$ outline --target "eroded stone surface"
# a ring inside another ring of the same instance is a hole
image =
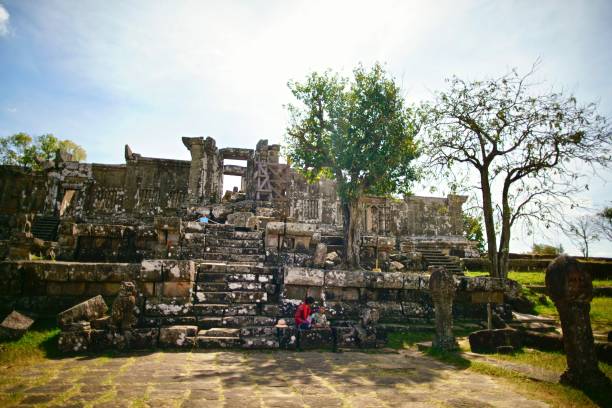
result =
[[[225,352],[136,353],[102,358],[66,358],[59,360],[47,360],[26,369],[9,368],[2,372],[4,380],[0,385],[0,401],[6,406],[23,406],[41,404],[52,406],[117,406],[256,407],[269,406],[298,407],[429,407],[436,406],[473,407],[547,407],[545,403],[520,395],[521,390],[497,379],[467,370],[454,368],[412,351],[404,351],[399,354],[333,353],[284,351],[270,353],[251,352],[247,353]]]

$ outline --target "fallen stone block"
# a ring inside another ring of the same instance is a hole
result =
[[[12,311],[0,324],[0,339],[15,340],[21,338],[34,322],[34,320],[16,311]]]
[[[99,295],[86,301],[78,304],[58,314],[58,325],[62,328],[74,322],[83,321],[90,321],[104,316],[109,309],[101,295]]]
[[[516,350],[522,348],[522,343],[520,333],[513,329],[493,329],[491,330],[482,330],[474,332],[469,335],[469,340],[471,351],[477,353],[496,353],[501,346],[511,346]]]
[[[142,328],[138,329],[133,329],[125,333],[128,338],[129,348],[132,349],[148,349],[157,347],[159,335],[159,329],[155,328]]]
[[[285,271],[284,280],[285,285],[319,286],[324,286],[324,276],[325,272],[323,270],[317,269],[298,267],[287,267]]]

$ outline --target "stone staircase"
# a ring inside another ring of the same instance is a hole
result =
[[[58,228],[60,221],[58,217],[52,216],[36,216],[33,222],[31,230],[33,237],[41,239],[47,241],[57,241],[57,236]]]
[[[203,348],[216,347],[274,348],[278,348],[278,341],[275,335],[275,318],[264,315],[267,302],[275,303],[278,296],[277,268],[260,265],[204,261],[199,264],[194,291],[193,308],[200,330],[197,337],[198,345]]]
[[[430,266],[436,266],[443,267],[450,271],[454,274],[459,275],[464,275],[461,264],[451,257],[444,254],[440,251],[435,249],[417,247],[417,251],[421,253],[425,262]]]
[[[229,348],[233,347],[254,348],[278,348],[275,325],[277,319],[265,315],[267,302],[276,303],[278,296],[278,276],[279,272],[277,267],[264,266],[265,254],[263,231],[254,231],[238,230],[230,225],[206,225],[203,232],[189,233],[187,247],[193,248],[199,244],[204,250],[196,254],[197,274],[193,290],[193,309],[199,329],[196,340],[199,348]]]

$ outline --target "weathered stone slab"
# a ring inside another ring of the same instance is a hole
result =
[[[285,285],[315,286],[323,286],[325,279],[325,271],[318,269],[299,267],[286,267],[285,270],[284,281]]]
[[[365,272],[361,271],[354,271],[334,270],[329,271],[325,271],[325,285],[333,287],[354,287],[361,288],[366,287],[366,283],[367,281]]]
[[[315,349],[333,349],[335,346],[335,340],[334,335],[331,328],[316,328],[318,329],[299,330],[299,348],[304,350]]]
[[[188,338],[194,338],[197,334],[198,330],[198,326],[179,325],[175,326],[163,327],[159,329],[159,345],[162,347],[168,347],[172,348],[176,347],[180,348],[185,347],[191,347],[194,345],[193,340]]]
[[[0,339],[19,339],[31,326],[35,322],[32,319],[16,311],[12,311],[0,324]]]
[[[58,314],[58,323],[61,328],[71,323],[82,320],[89,321],[102,317],[108,311],[108,307],[101,295],[97,296],[79,304],[78,304],[67,310]]]

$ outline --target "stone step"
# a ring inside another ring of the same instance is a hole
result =
[[[192,306],[193,314],[200,318],[205,317],[218,317],[241,316],[253,316],[257,315],[258,309],[258,303],[230,304],[197,303]]]
[[[248,255],[252,255],[265,254],[265,250],[262,248],[255,248],[251,247],[245,248],[241,247],[235,248],[237,247],[231,247],[209,246],[207,244],[206,248],[205,253],[214,253],[227,254]]]
[[[247,316],[242,315],[238,316],[227,316],[223,318],[222,323],[222,327],[231,327],[235,328],[250,327],[273,326],[276,324],[276,319],[271,317],[265,316]]]
[[[195,295],[196,303],[201,304],[205,303],[212,304],[228,304],[232,303],[236,304],[247,303],[255,303],[266,302],[268,299],[268,294],[263,291],[234,291],[230,292],[196,292]]]
[[[275,336],[276,332],[276,328],[273,326],[248,326],[238,329],[234,330],[239,330],[240,336],[244,338],[247,337]]]
[[[197,282],[195,285],[195,292],[227,292],[228,288],[227,284],[223,281],[219,282],[212,282],[209,281],[205,282]]]
[[[261,336],[259,337],[250,337],[242,338],[242,348],[249,349],[279,349],[279,342],[277,336]]]
[[[209,329],[217,327],[223,327],[223,318],[221,317],[201,317],[197,319],[197,324],[200,329]]]
[[[231,254],[227,254],[215,252],[207,252],[202,254],[203,260],[229,261],[234,262],[265,262],[265,255],[249,255]]]
[[[212,237],[209,236],[206,240],[206,245],[209,246],[225,247],[230,248],[263,248],[264,244],[262,239],[238,239],[236,238],[232,239]]]
[[[199,348],[227,348],[242,347],[242,340],[238,337],[223,337],[201,336],[197,336],[196,339]]]
[[[240,333],[240,329],[234,328],[229,328],[218,327],[205,330],[200,330],[198,333],[198,337],[219,337],[226,338],[235,337],[239,337]]]
[[[196,316],[209,317],[223,317],[228,308],[228,304],[215,304],[210,303],[206,304],[194,304],[192,307],[193,312]]]

